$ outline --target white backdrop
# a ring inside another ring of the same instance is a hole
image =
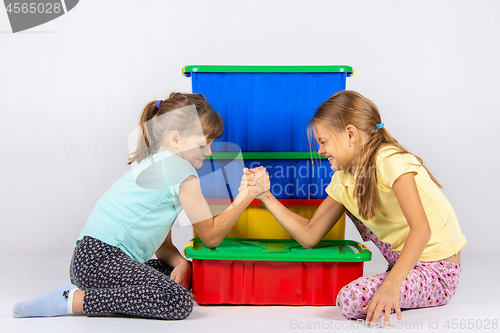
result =
[[[378,105],[387,129],[408,149],[421,157],[445,188],[445,193],[454,207],[468,242],[463,252],[464,258],[494,250],[496,237],[500,232],[497,209],[499,122],[500,60],[500,2],[496,1],[247,1],[180,1],[84,0],[65,16],[22,33],[11,34],[6,11],[0,8],[0,139],[2,155],[0,189],[1,221],[0,244],[1,258],[13,252],[34,254],[46,251],[64,251],[70,256],[76,238],[96,201],[117,178],[127,171],[127,137],[134,128],[143,105],[153,99],[164,98],[172,91],[191,92],[191,81],[181,75],[182,66],[206,64],[340,64],[353,66],[356,75],[347,79],[347,88],[359,91]],[[184,241],[176,233],[189,237],[191,231],[177,227],[174,231],[174,241],[181,248]],[[348,225],[347,238],[357,239],[352,226]]]

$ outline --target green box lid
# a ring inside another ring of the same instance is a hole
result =
[[[371,251],[358,242],[347,240],[324,240],[320,242],[312,249],[305,249],[299,243],[294,240],[286,239],[255,239],[233,238],[226,238],[215,248],[208,248],[201,241],[199,237],[191,240],[184,249],[184,253],[186,257],[196,259],[221,260],[241,260],[264,261],[301,261],[324,262],[363,262],[371,260]]]
[[[311,159],[311,152],[213,152],[211,156],[207,156],[205,159],[209,160],[212,159],[230,160],[239,159]],[[319,155],[315,150],[312,154],[312,159],[319,159],[317,158],[325,159],[325,155]]]
[[[299,66],[281,65],[271,65],[267,66],[263,65],[246,65],[242,66],[238,65],[188,65],[183,68],[182,72],[184,76],[190,77],[192,72],[203,73],[337,73],[346,72],[348,76],[352,76],[354,72],[353,68],[351,66],[339,65],[324,65],[320,66],[314,65],[303,65]]]

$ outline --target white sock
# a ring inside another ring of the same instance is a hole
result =
[[[75,291],[79,290],[77,289],[79,288],[74,288],[69,291],[67,303],[68,314],[70,314],[74,313],[72,305],[73,303],[73,299]]]

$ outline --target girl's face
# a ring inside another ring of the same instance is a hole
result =
[[[317,124],[319,125],[314,125],[314,135],[319,145],[318,154],[323,155],[327,158],[331,165],[332,170],[337,171],[346,170],[353,167],[356,157],[354,144],[351,146],[352,141],[347,130],[339,134],[333,133],[333,131],[328,129],[323,125]]]
[[[211,156],[212,152],[210,147],[213,140],[208,140],[202,135],[193,135],[185,138],[181,137],[179,140],[178,150],[180,153],[179,155],[191,163],[195,169],[201,168],[203,162],[207,156]]]

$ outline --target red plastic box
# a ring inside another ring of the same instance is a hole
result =
[[[193,292],[195,301],[201,304],[241,304],[264,305],[335,305],[337,295],[342,287],[363,275],[363,262],[371,260],[371,252],[359,243],[347,240],[334,240],[322,241],[313,249],[305,249],[292,240],[240,239],[225,239],[216,249],[208,249],[197,237],[185,250],[185,255],[193,259]]]

